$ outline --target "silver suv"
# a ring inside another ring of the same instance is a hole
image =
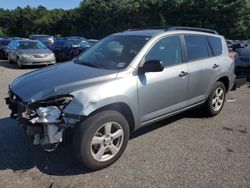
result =
[[[115,162],[123,153],[129,140],[129,134],[137,129],[168,117],[199,106],[210,116],[215,116],[222,110],[226,94],[233,86],[235,77],[234,72],[234,62],[230,57],[224,37],[219,35],[216,31],[197,28],[182,28],[176,27],[167,29],[131,30],[109,36],[104,39],[77,58],[72,62],[46,68],[23,75],[14,80],[9,87],[9,96],[6,101],[12,111],[11,117],[16,118],[24,128],[27,134],[35,145],[41,145],[44,150],[52,151],[63,141],[65,133],[73,131],[73,145],[76,156],[82,164],[91,169],[100,169],[108,166]]]

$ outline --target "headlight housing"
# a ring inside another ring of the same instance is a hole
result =
[[[53,53],[49,54],[50,59],[51,58],[54,58],[55,57],[54,53]]]
[[[62,112],[65,107],[72,101],[73,97],[69,95],[65,96],[59,96],[42,101],[39,101],[29,104],[30,118],[32,118],[32,123],[46,123],[50,124],[57,123],[61,122],[63,120],[63,116]]]
[[[45,122],[53,122],[59,120],[60,114],[61,116],[61,111],[58,107],[54,106],[49,106],[47,107],[40,107],[37,109],[36,110],[37,113],[40,118],[40,121]]]
[[[33,58],[33,55],[27,54],[22,54],[20,55],[24,58]]]

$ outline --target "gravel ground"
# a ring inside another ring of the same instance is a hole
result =
[[[0,61],[0,157],[0,187],[81,187],[193,187],[211,187],[215,188],[228,187],[250,187],[250,84],[245,85],[236,91],[228,93],[227,99],[237,99],[226,103],[222,112],[217,116],[213,118],[206,118],[197,110],[190,111],[149,126],[139,130],[132,135],[127,148],[122,157],[113,165],[105,169],[94,172],[89,171],[80,166],[74,157],[70,145],[65,145],[61,147],[53,153],[46,153],[41,151],[39,147],[28,147],[25,142],[24,135],[22,130],[15,120],[9,118],[9,111],[4,102],[4,97],[6,97],[8,84],[16,77],[27,72],[34,70],[33,68],[18,70],[16,66],[5,61]]]

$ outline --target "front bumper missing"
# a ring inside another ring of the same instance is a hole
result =
[[[58,121],[50,122],[39,122],[37,117],[30,115],[31,111],[29,107],[29,104],[23,102],[20,98],[10,91],[9,93],[9,97],[5,98],[6,103],[11,111],[10,117],[17,120],[20,125],[24,128],[26,135],[31,142],[35,145],[41,145],[44,150],[48,151],[52,151],[57,148],[58,144],[62,142],[63,140],[63,133],[66,128],[72,127],[81,120],[79,119],[81,118],[71,118],[73,117],[68,118],[64,116],[59,120]]]

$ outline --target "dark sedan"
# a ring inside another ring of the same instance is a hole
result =
[[[7,59],[7,56],[5,50],[10,42],[11,42],[11,39],[10,38],[6,39],[2,38],[4,39],[0,39],[0,59]]]
[[[53,52],[55,55],[57,60],[60,61],[65,61],[70,60],[76,57],[86,50],[92,46],[86,41],[81,38],[73,37],[67,37],[65,38],[60,38],[55,41],[50,47],[50,48]]]
[[[43,43],[46,47],[50,47],[53,43],[54,41],[54,37],[50,35],[46,35],[36,34],[37,35],[33,34],[29,36],[29,39],[34,40],[38,40]]]
[[[249,75],[250,71],[250,48],[238,48],[237,50],[236,48],[236,53],[237,53],[235,61],[235,71],[236,75],[244,74],[248,73]]]

